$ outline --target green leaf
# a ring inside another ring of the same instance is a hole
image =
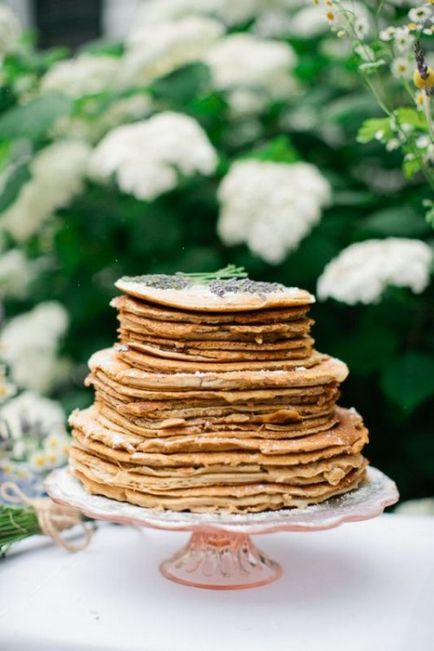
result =
[[[98,39],[85,44],[79,48],[80,54],[84,53],[93,55],[98,56],[111,56],[115,58],[119,58],[124,54],[125,48],[122,42],[111,41],[104,39]]]
[[[367,191],[355,190],[343,190],[334,192],[333,197],[333,206],[342,206],[346,207],[351,206],[368,206],[373,203],[373,198],[371,193]]]
[[[422,112],[412,108],[408,107],[401,107],[403,108],[398,108],[395,112],[396,117],[400,125],[407,124],[405,125],[410,125],[418,129],[425,130],[427,129],[427,122],[425,116]]]
[[[423,203],[424,207],[428,209],[425,215],[425,219],[427,223],[428,224],[429,224],[431,228],[434,227],[434,202],[430,200],[425,200]]]
[[[183,67],[153,82],[148,91],[158,100],[164,102],[171,103],[172,107],[182,107],[185,113],[186,106],[194,100],[201,94],[208,83],[210,74],[207,66],[200,63],[194,63]]]
[[[27,161],[20,164],[15,166],[6,176],[5,182],[4,186],[0,188],[0,213],[4,212],[16,199],[22,187],[31,177]]]
[[[411,179],[415,174],[421,170],[421,164],[420,160],[416,158],[411,157],[404,160],[403,167],[403,171],[406,178]]]
[[[392,136],[392,131],[391,131],[389,118],[376,118],[372,119],[369,119],[364,122],[360,128],[357,135],[357,142],[364,144],[368,143],[375,139],[377,134],[382,132],[387,139]]]
[[[59,95],[48,95],[34,99],[25,105],[12,108],[0,117],[0,138],[8,140],[23,138],[35,141],[41,138],[53,125],[62,116],[68,115],[71,109],[72,102],[69,98]]]
[[[434,356],[424,354],[415,352],[411,352],[404,355],[392,362],[383,373],[381,379],[381,385],[384,392],[394,403],[398,405],[404,410],[412,411],[421,404],[428,398],[434,395]]]
[[[369,75],[369,74],[373,74],[377,72],[379,68],[385,66],[387,62],[383,59],[378,59],[378,60],[371,62],[365,62],[360,64],[358,69],[362,72],[364,72]]]
[[[376,235],[389,236],[414,237],[421,236],[431,231],[429,224],[424,219],[422,214],[418,214],[411,206],[407,206],[387,208],[373,213],[360,224],[360,228]]]
[[[277,137],[265,144],[254,149],[248,153],[247,157],[267,161],[293,163],[299,160],[299,156],[287,137],[282,135]]]

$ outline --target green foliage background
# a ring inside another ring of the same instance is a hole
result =
[[[51,266],[38,277],[27,300],[6,302],[5,309],[9,318],[49,298],[63,303],[71,316],[71,325],[63,346],[65,352],[77,366],[68,383],[54,391],[67,410],[90,403],[91,392],[82,388],[86,362],[91,353],[114,342],[117,320],[108,302],[115,293],[113,282],[123,274],[214,270],[230,263],[245,266],[251,277],[301,286],[315,293],[317,279],[327,263],[347,245],[359,240],[392,236],[415,237],[433,242],[432,229],[424,219],[421,201],[429,192],[419,176],[403,182],[400,154],[386,152],[383,145],[374,141],[367,145],[356,143],[357,130],[367,117],[380,117],[379,110],[357,75],[357,63],[351,55],[341,58],[326,54],[325,44],[335,37],[327,35],[321,38],[290,42],[300,56],[296,71],[302,90],[289,105],[272,104],[260,115],[261,135],[236,145],[240,124],[230,119],[225,96],[212,90],[205,65],[188,65],[133,92],[151,94],[161,110],[178,110],[195,117],[206,130],[221,159],[217,175],[210,179],[196,178],[185,182],[177,189],[147,204],[119,192],[114,186],[102,187],[88,182],[85,191],[66,209],[59,211],[48,227],[24,245],[28,256],[35,257],[43,251],[51,256]],[[379,305],[351,307],[331,301],[313,306],[314,332],[318,349],[340,357],[350,365],[351,375],[343,387],[342,404],[358,408],[371,431],[370,460],[397,480],[403,498],[434,494],[434,293],[432,284],[423,294],[415,295],[408,290],[388,289]],[[281,265],[270,266],[243,247],[226,248],[215,233],[218,214],[216,189],[230,162],[246,155],[279,161],[305,160],[318,166],[332,184],[335,199],[317,227]],[[10,205],[29,176],[28,165],[34,153],[51,141],[51,128],[60,115],[84,115],[95,122],[118,97],[106,93],[74,101],[61,96],[37,97],[39,78],[63,52],[37,53],[30,47],[24,52],[4,59],[3,84],[0,90],[0,160],[4,170],[10,162],[11,151],[19,145],[24,152],[1,197],[0,211]],[[293,117],[308,110],[312,123],[307,130],[295,129]],[[285,130],[280,119],[284,111],[289,117]],[[107,47],[92,46],[93,52],[107,52]],[[27,83],[27,98],[22,92],[22,79]],[[116,56],[122,52],[121,46],[111,49]]]

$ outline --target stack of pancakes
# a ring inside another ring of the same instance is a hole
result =
[[[315,351],[310,333],[312,322],[307,315],[313,296],[302,290],[248,280],[217,280],[203,284],[182,274],[123,278],[115,285],[125,293],[111,302],[118,311],[120,342],[111,349],[100,351],[90,359],[90,374],[86,382],[95,388],[95,403],[88,410],[74,411],[70,418],[74,439],[70,458],[72,470],[89,492],[142,506],[175,510],[249,512],[311,505],[356,488],[364,479],[367,462],[360,453],[369,436],[359,414],[336,406],[340,384],[349,373],[345,363]]]

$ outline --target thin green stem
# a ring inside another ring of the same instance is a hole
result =
[[[233,264],[229,264],[224,268],[214,272],[198,272],[186,273],[182,272],[181,275],[191,278],[198,282],[209,282],[213,280],[236,279],[246,278],[248,275],[244,267],[238,267]]]

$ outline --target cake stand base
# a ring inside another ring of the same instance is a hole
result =
[[[282,569],[279,564],[267,557],[261,550],[257,549],[248,535],[223,531],[211,531],[204,529],[199,529],[193,533],[188,543],[171,557],[160,565],[160,571],[168,579],[181,584],[208,589],[232,590],[256,587],[268,584],[278,579],[282,574]]]
[[[399,496],[395,483],[376,468],[368,467],[365,482],[356,489],[343,495],[324,502],[303,508],[240,514],[179,512],[146,508],[96,495],[89,494],[68,468],[56,470],[45,480],[46,491],[57,503],[75,507],[90,518],[125,524],[175,531],[189,531],[193,533],[187,545],[161,564],[160,569],[165,578],[178,583],[199,588],[222,590],[229,590],[258,587],[273,582],[281,576],[282,568],[254,546],[249,536],[283,531],[292,532],[310,532],[334,528],[344,523],[365,520],[380,515],[385,507],[395,503]],[[113,549],[114,559],[117,551]]]

